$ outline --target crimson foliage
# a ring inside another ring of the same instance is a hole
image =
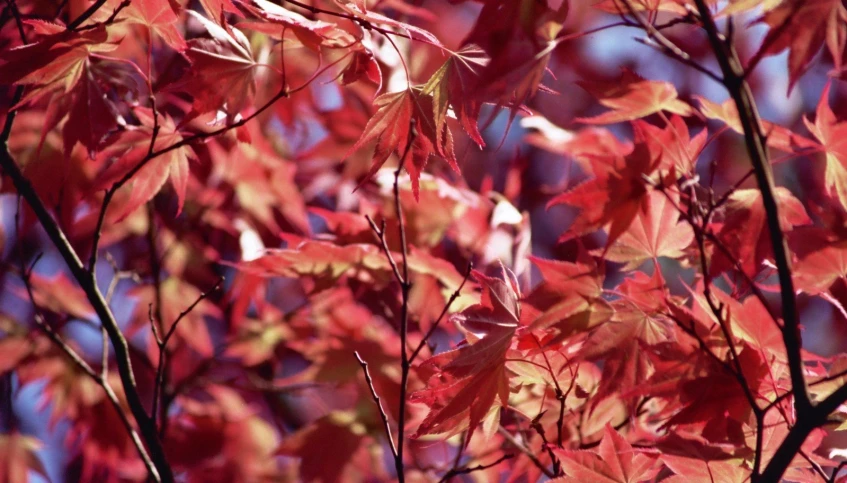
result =
[[[0,14],[2,275],[0,305],[0,370],[3,386],[0,480],[18,483],[45,476],[58,481],[540,481],[842,481],[846,420],[847,122],[841,118],[847,14],[842,0],[601,0],[457,0],[199,0],[4,0]]]

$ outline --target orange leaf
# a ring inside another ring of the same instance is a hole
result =
[[[620,79],[608,82],[581,82],[580,86],[592,94],[604,106],[613,110],[590,118],[578,118],[577,121],[592,124],[608,124],[639,119],[661,111],[665,111],[685,116],[691,115],[694,111],[688,104],[678,99],[678,95],[674,85],[669,82],[645,80],[631,70],[625,69]]]

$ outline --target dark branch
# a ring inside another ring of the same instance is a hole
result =
[[[362,358],[358,352],[354,352],[355,357],[362,368],[366,382],[372,397],[377,407],[383,423],[385,433],[389,443],[393,458],[397,459],[397,448],[394,442],[389,420],[382,404],[381,399],[376,390],[373,383],[373,380],[370,374],[367,362]]]

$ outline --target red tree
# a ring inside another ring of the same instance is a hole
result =
[[[38,475],[66,481],[539,481],[844,481],[846,411],[847,123],[842,117],[847,10],[841,0],[602,0],[368,1],[360,0],[95,0],[4,0],[0,12],[2,276],[0,359],[3,388],[0,480],[23,483]]]

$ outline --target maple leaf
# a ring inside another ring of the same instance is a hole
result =
[[[476,83],[480,73],[480,69],[484,68],[490,60],[482,49],[475,45],[467,45],[457,52],[451,54],[450,58],[436,71],[422,88],[422,92],[433,97],[434,118],[437,136],[437,143],[443,143],[443,132],[447,131],[446,122],[448,111],[448,107],[452,107],[453,111],[470,137],[481,147],[485,145],[477,125],[481,104],[475,99],[471,90]]]
[[[592,258],[586,252],[580,252],[576,262],[565,262],[541,259],[536,257],[531,257],[532,263],[540,270],[543,281],[524,300],[524,308],[521,322],[535,330],[554,328],[560,331],[556,341],[575,334],[584,332],[606,320],[611,316],[611,307],[600,298],[602,294],[603,274]]]
[[[510,348],[520,320],[519,296],[514,282],[504,269],[504,280],[489,277],[474,271],[474,277],[482,286],[481,302],[454,316],[454,320],[466,331],[467,341],[456,349],[439,354],[426,361],[418,368],[422,378],[428,381],[425,389],[413,393],[410,400],[424,404],[429,407],[429,412],[419,427],[414,437],[430,434],[444,434],[453,435],[467,429],[466,447],[476,428],[483,424],[488,434],[496,426],[500,407],[507,406],[510,389],[506,363],[506,355]]]
[[[186,12],[199,22],[212,38],[201,38],[189,40],[186,54],[192,64],[191,74],[186,82],[189,92],[194,98],[194,108],[199,114],[223,108],[232,115],[243,109],[252,98],[256,90],[255,71],[258,65],[254,59],[250,42],[240,30],[230,26],[224,28],[193,11]]]
[[[690,481],[709,481],[715,483],[739,483],[749,479],[749,470],[740,463],[732,461],[712,460],[695,458],[670,454],[663,454],[659,459],[676,474],[662,481],[673,483],[686,483]]]
[[[797,289],[812,295],[816,295],[825,292],[838,280],[847,277],[847,242],[817,228],[797,230],[789,236],[789,244],[798,259],[792,268],[792,272]]]
[[[114,103],[109,100],[105,90],[96,77],[95,70],[90,62],[84,62],[79,80],[71,93],[72,99],[67,121],[63,129],[63,139],[66,156],[71,154],[73,146],[78,142],[88,149],[89,157],[93,159],[97,150],[102,144],[107,135],[118,127],[120,116]]]
[[[577,118],[577,121],[592,124],[608,124],[639,119],[661,111],[665,111],[683,116],[691,115],[694,111],[688,104],[678,99],[678,95],[674,86],[670,82],[645,80],[634,72],[626,68],[618,80],[606,82],[580,82],[580,86],[597,98],[601,105],[613,110],[590,118]]]
[[[790,94],[798,79],[808,70],[811,60],[825,43],[835,63],[835,68],[840,71],[842,55],[847,41],[847,10],[840,0],[786,0],[762,16],[759,20],[771,27],[762,43],[761,51],[757,55],[775,55],[789,48],[788,64],[789,80],[788,94]]]
[[[623,394],[645,382],[654,370],[646,349],[674,339],[673,326],[666,320],[664,299],[669,296],[665,281],[659,269],[655,267],[653,276],[649,277],[642,272],[637,272],[618,286],[618,291],[625,297],[612,303],[613,313],[591,330],[577,356],[579,360],[602,361],[602,373],[598,387],[593,396],[594,401],[600,401],[609,396]],[[631,410],[636,410],[637,400],[632,399],[628,401]]]
[[[652,191],[643,199],[639,211],[631,225],[607,250],[606,257],[610,261],[627,262],[627,267],[634,268],[647,259],[655,259],[659,257],[678,258],[684,256],[684,250],[694,241],[694,233],[689,224],[679,221],[678,195],[656,191]]]
[[[251,274],[267,277],[278,276],[293,278],[314,277],[318,290],[334,286],[340,277],[346,275],[358,277],[371,283],[388,281],[394,276],[387,258],[378,246],[371,244],[352,244],[341,246],[329,242],[321,241],[304,240],[293,248],[283,249],[267,249],[261,257],[237,265],[239,269]],[[416,276],[428,275],[437,279],[449,291],[455,290],[462,283],[463,278],[449,262],[437,258],[424,252],[412,249],[407,257],[410,273]],[[400,254],[395,254],[395,258],[399,258]]]
[[[119,116],[118,109],[106,94],[106,82],[99,78],[103,70],[96,67],[96,63],[110,62],[105,60],[93,61],[91,54],[112,50],[117,47],[117,42],[107,42],[109,36],[104,28],[99,28],[79,34],[58,29],[52,23],[38,27],[49,34],[38,42],[7,51],[0,56],[4,63],[0,64],[0,83],[29,86],[26,94],[14,108],[35,101],[48,94],[54,94],[53,103],[64,104],[56,114],[55,122],[59,123],[65,111],[69,115],[63,129],[65,156],[69,157],[75,144],[79,142],[87,148],[92,158],[108,134],[117,128]]]
[[[420,188],[420,175],[431,154],[437,154],[447,161],[455,171],[460,172],[453,150],[453,139],[452,134],[446,124],[438,124],[434,118],[435,109],[433,96],[424,92],[419,87],[394,93],[383,94],[374,101],[377,111],[368,122],[360,138],[351,148],[347,156],[372,141],[376,142],[372,165],[362,184],[374,176],[394,152],[401,156],[409,150],[410,159],[405,162],[404,166],[409,173],[415,198],[418,199]]]
[[[49,406],[50,410],[48,425],[52,428],[63,418],[74,420],[80,417],[88,407],[96,404],[105,397],[99,385],[75,364],[71,364],[65,356],[48,356],[29,361],[17,368],[17,374],[23,386],[43,381],[44,386],[37,404],[39,411]]]
[[[222,385],[208,384],[202,388],[203,394],[198,398],[181,397],[179,401],[180,412],[172,418],[168,439],[164,442],[174,466],[188,472],[199,481],[218,483],[238,481],[278,481],[282,478],[274,461],[274,453],[279,444],[279,438],[271,424],[255,414],[255,410],[236,390]]]
[[[110,214],[114,220],[119,221],[153,198],[169,179],[177,195],[177,215],[182,211],[189,174],[189,157],[195,156],[191,146],[186,145],[179,148],[171,150],[148,161],[132,177],[123,190],[127,195],[124,199],[116,203]],[[136,108],[135,113],[141,123],[140,127],[127,131],[111,146],[106,154],[110,158],[119,158],[101,174],[98,181],[101,186],[109,186],[136,168],[139,163],[146,159],[155,124],[152,111],[142,108]],[[181,143],[184,139],[170,116],[160,114],[158,121],[159,130],[155,140],[153,152]]]
[[[241,12],[235,5],[232,0],[198,0],[209,17],[217,24],[225,28],[228,26],[225,18],[225,14],[233,14],[237,16],[242,16]]]
[[[188,45],[177,27],[179,19],[169,3],[161,0],[133,0],[128,7],[124,10],[125,18],[128,22],[146,26],[150,33],[158,36],[173,49],[182,52]]]
[[[5,335],[0,341],[0,370],[0,375],[4,375],[9,371],[15,368],[34,352],[34,345],[26,336],[26,334],[11,334],[4,329]]]
[[[638,130],[636,125],[636,145],[628,156],[615,155],[609,159],[599,159],[592,165],[594,177],[555,197],[548,202],[547,208],[564,203],[581,209],[575,221],[563,235],[560,240],[565,241],[594,231],[608,225],[608,237],[606,247],[610,247],[629,227],[641,209],[642,205],[650,194],[644,178],[650,177],[659,165],[661,158],[651,151],[646,141],[646,133]]]
[[[7,85],[25,85],[31,87],[15,108],[35,100],[50,92],[58,91],[66,93],[72,90],[82,76],[91,53],[113,50],[117,47],[115,43],[107,43],[108,37],[106,29],[102,27],[80,33],[69,31],[58,25],[42,23],[39,28],[49,34],[37,42],[8,50],[0,54],[0,83]]]
[[[761,124],[768,146],[789,153],[794,153],[802,150],[817,147],[815,142],[784,127],[762,119]],[[700,96],[694,96],[700,105],[700,112],[708,118],[721,121],[738,134],[743,134],[743,130],[736,106],[733,100],[729,99],[720,104],[715,103]]]
[[[255,15],[261,18],[266,22],[242,22],[238,25],[271,35],[280,39],[285,29],[291,29],[296,37],[306,46],[314,51],[319,51],[321,44],[327,41],[334,41],[339,42],[346,39],[349,35],[332,23],[316,20],[311,20],[298,13],[292,11],[266,0],[251,0],[250,3],[243,3],[245,7]],[[283,29],[278,28],[283,25]]]
[[[382,87],[382,74],[379,65],[372,52],[366,49],[355,50],[351,56],[351,60],[345,68],[342,73],[340,81],[342,85],[348,85],[363,79],[367,79],[377,85],[376,91],[379,92]]]
[[[804,118],[806,126],[818,140],[823,148],[826,161],[824,178],[826,187],[830,194],[836,197],[843,207],[847,208],[847,122],[837,122],[835,116],[828,103],[830,87],[828,83],[822,93],[816,111],[815,121],[813,125],[809,120]]]
[[[80,319],[90,319],[94,317],[94,310],[89,303],[84,291],[63,273],[59,273],[50,277],[33,274],[30,279],[33,293],[34,303],[40,308],[46,309],[58,314],[65,314]],[[24,289],[20,296],[28,301],[28,292]]]
[[[662,172],[668,172],[673,178],[691,174],[695,169],[697,160],[706,143],[708,135],[707,129],[703,129],[696,135],[692,137],[684,119],[677,115],[671,115],[665,130],[642,121],[637,122],[638,130],[644,134],[644,138],[650,150],[660,159],[658,169]]]
[[[0,435],[0,480],[12,483],[25,483],[31,480],[29,475],[31,471],[36,473],[45,479],[49,479],[47,473],[36,452],[42,448],[42,442],[33,437],[21,434],[16,431]]]
[[[666,284],[660,270],[656,269],[651,277],[642,272],[637,272],[619,285],[618,289],[625,298],[614,302],[614,315],[590,334],[580,352],[580,357],[588,359],[597,359],[608,355],[619,348],[625,350],[627,344],[634,343],[637,347],[657,345],[672,338],[672,332],[664,316],[665,308],[664,300],[669,296]]]
[[[477,101],[494,102],[497,107],[506,107],[510,110],[509,119],[510,124],[519,110],[525,109],[524,104],[542,88],[541,83],[554,50],[562,42],[558,36],[569,13],[570,1],[562,1],[554,8],[547,2],[539,2],[528,0],[494,0],[485,2],[475,26],[464,41],[464,45],[478,45],[491,59],[478,75],[479,82],[471,89],[467,89]]]
[[[762,262],[773,255],[769,237],[766,216],[760,190],[754,189],[736,190],[729,198],[725,221],[718,235],[719,238],[749,275],[754,275],[760,271]],[[789,232],[796,226],[812,223],[801,202],[785,188],[778,187],[773,191],[779,210],[780,226],[784,232]],[[722,252],[716,251],[711,269],[716,273],[735,265],[728,265],[732,262],[726,259]]]
[[[421,41],[426,42],[438,47],[442,47],[441,43],[435,35],[425,29],[403,22],[398,21],[373,11],[367,10],[366,2],[359,0],[334,0],[335,4],[345,11],[358,19],[357,23],[367,30],[367,24],[373,24],[391,27],[407,34],[410,38]]]
[[[789,422],[778,411],[764,416],[762,427],[761,444],[757,442],[756,430],[751,427],[744,437],[749,448],[754,449],[760,444],[761,461],[764,468],[772,459],[789,432],[790,428]],[[817,429],[806,438],[802,445],[803,454],[814,454],[826,435],[826,431],[822,429]],[[792,477],[792,470],[807,467],[809,463],[799,454],[795,454],[786,472],[785,479],[793,481],[800,481]],[[819,477],[815,474],[815,478]]]
[[[562,469],[567,475],[551,481],[560,481],[564,483],[590,482],[605,483],[635,483],[651,480],[660,471],[656,456],[636,451],[627,440],[607,424],[600,442],[597,453],[586,451],[573,451],[554,448],[553,452],[559,457]]]

